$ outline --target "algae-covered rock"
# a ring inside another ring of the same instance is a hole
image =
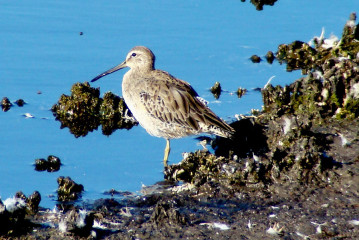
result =
[[[100,121],[102,125],[102,130],[105,135],[109,135],[117,129],[131,129],[135,125],[137,125],[137,123],[133,118],[123,98],[120,97],[110,92],[105,93],[100,106]]]
[[[71,179],[70,177],[65,177],[61,176],[57,179],[58,185],[58,191],[57,189],[58,196],[58,200],[61,201],[71,201],[76,200],[80,197],[82,192],[84,189],[83,185],[79,184],[78,184]]]
[[[264,190],[273,183],[289,182],[299,184],[309,184],[314,183],[320,186],[328,184],[338,178],[332,170],[340,168],[344,165],[337,161],[330,146],[341,138],[344,127],[340,128],[334,128],[338,123],[334,119],[352,121],[359,118],[359,59],[350,57],[358,55],[356,33],[357,26],[352,23],[346,24],[343,36],[344,40],[329,46],[325,39],[318,39],[315,48],[301,41],[295,41],[291,44],[279,46],[277,57],[286,62],[289,69],[301,69],[309,75],[299,79],[287,86],[273,86],[269,84],[261,90],[264,105],[263,111],[254,117],[244,118],[231,124],[236,131],[232,139],[217,138],[211,142],[215,150],[215,155],[204,152],[189,153],[179,164],[169,166],[165,171],[165,178],[169,180],[188,182],[201,189],[207,188],[207,194],[224,189],[231,189],[260,187]],[[357,136],[353,135],[351,141],[358,141]],[[344,53],[344,45],[351,53]],[[327,124],[324,131],[323,124]]]
[[[31,195],[27,197],[19,190],[14,197],[6,199],[3,202],[0,198],[0,236],[1,236],[7,239],[17,238],[18,237],[32,231],[32,228],[36,225],[29,220],[34,215],[38,212],[39,202],[40,204],[41,198],[40,193],[36,191]]]
[[[211,92],[216,99],[218,99],[220,97],[222,90],[220,82],[215,82],[215,83],[210,89]]]
[[[68,127],[73,134],[77,137],[87,135],[87,133],[96,129],[102,124],[103,128],[102,129],[104,134],[108,135],[117,129],[123,129],[121,128],[129,129],[138,123],[131,117],[131,114],[123,100],[123,99],[111,93],[106,93],[103,99],[100,96],[99,88],[92,88],[87,81],[84,83],[77,83],[72,86],[70,96],[66,95],[61,96],[57,104],[53,105],[52,110],[57,120],[61,121],[61,128]]]
[[[345,57],[343,58],[356,59],[359,51],[359,28],[356,24],[356,14],[352,13],[349,20],[347,22],[344,27],[342,37],[340,40],[333,36],[328,39],[324,39],[324,31],[323,29],[322,36],[313,38],[314,46],[313,48],[307,43],[300,41],[295,41],[290,44],[281,44],[278,48],[276,56],[280,62],[285,62],[287,65],[287,70],[289,71],[301,69],[303,73],[307,74],[311,71],[316,70],[322,71],[322,64],[329,59]]]
[[[9,110],[10,110],[10,109],[12,105],[10,101],[7,97],[4,97],[1,101],[0,105],[1,105],[3,111],[5,112]]]
[[[248,162],[234,160],[235,158],[218,157],[213,154],[211,154],[207,151],[195,151],[197,152],[187,154],[183,160],[178,164],[173,164],[166,168],[165,173],[165,179],[172,181],[181,181],[192,184],[196,187],[205,191],[210,195],[215,194],[207,188],[216,189],[212,186],[216,186],[221,188],[223,193],[226,192],[229,194],[234,191],[247,184],[251,184],[255,189],[259,185],[261,186],[270,179],[266,175],[266,168],[268,167],[261,163],[254,161],[253,159]]]
[[[236,93],[238,97],[239,98],[240,98],[247,93],[247,89],[240,87],[239,87],[236,92]]]
[[[20,191],[15,194],[15,198],[23,200],[27,209],[27,213],[32,214],[34,214],[38,212],[39,205],[41,201],[41,195],[38,191],[34,191],[29,197],[25,197],[27,196],[22,192]]]
[[[272,51],[268,51],[265,57],[266,57],[267,62],[270,64],[272,64],[275,58],[275,56],[273,52]]]
[[[324,74],[316,72],[298,80],[288,86],[283,87],[279,86],[274,87],[269,84],[262,92],[264,106],[264,110],[268,113],[274,113],[279,117],[286,113],[301,115],[305,115],[317,119],[329,117],[349,118],[353,119],[359,116],[359,60],[354,60],[333,58],[324,62],[322,66]]]
[[[47,159],[48,160],[41,158],[35,160],[35,170],[38,171],[43,171],[54,172],[59,171],[61,166],[61,162],[60,158],[57,157],[52,155],[49,155]]]
[[[294,41],[293,43],[286,45],[288,44],[283,44],[278,47],[278,51],[276,56],[279,61],[280,62],[285,61],[287,65],[287,71],[297,70],[302,68],[304,72],[309,69],[313,68],[316,60],[317,50],[311,47],[306,43],[299,41]]]
[[[98,88],[93,88],[86,82],[84,83],[77,83],[72,86],[70,96],[63,94],[60,98],[57,104],[52,107],[52,110],[57,120],[61,121],[61,128],[68,127],[73,134],[77,137],[81,136],[85,136],[90,131],[96,130],[99,125],[99,110],[101,101],[99,95],[100,97],[100,92]]]

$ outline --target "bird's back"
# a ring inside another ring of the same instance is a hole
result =
[[[234,133],[235,130],[213,113],[204,103],[199,100],[198,95],[192,87],[186,82],[175,78],[166,72],[159,70],[154,70],[143,73],[131,70],[125,74],[122,86],[123,93],[126,103],[133,114],[142,126],[146,129],[149,134],[167,139],[176,138],[203,133],[209,133],[228,138]]]

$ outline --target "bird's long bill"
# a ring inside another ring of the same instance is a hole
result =
[[[94,82],[103,77],[107,75],[117,71],[123,68],[127,67],[126,62],[125,60],[124,62],[106,71],[92,79],[91,82]]]

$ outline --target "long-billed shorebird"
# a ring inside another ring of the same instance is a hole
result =
[[[227,138],[231,137],[235,130],[222,120],[206,106],[193,88],[186,82],[176,78],[164,71],[155,69],[154,65],[155,61],[155,57],[151,50],[142,46],[136,46],[130,50],[126,57],[125,61],[92,79],[91,83],[102,77],[126,67],[131,69],[124,75],[122,85],[122,93],[125,101],[129,109],[140,124],[149,134],[158,137],[166,138],[166,145],[163,162],[166,167],[170,149],[170,139],[184,137],[190,135],[196,135],[202,133],[208,133]]]

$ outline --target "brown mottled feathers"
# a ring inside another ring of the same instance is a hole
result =
[[[143,91],[140,92],[141,101],[145,107],[146,110],[151,116],[171,125],[178,125],[190,129],[191,133],[188,134],[197,134],[202,132],[206,132],[218,135],[224,137],[229,137],[233,134],[234,130],[227,124],[218,117],[203,103],[198,99],[198,95],[192,87],[186,82],[175,78],[166,72],[159,70],[153,70],[151,73],[151,77],[147,76],[141,81],[144,86],[142,86]],[[161,82],[157,80],[161,78]]]

